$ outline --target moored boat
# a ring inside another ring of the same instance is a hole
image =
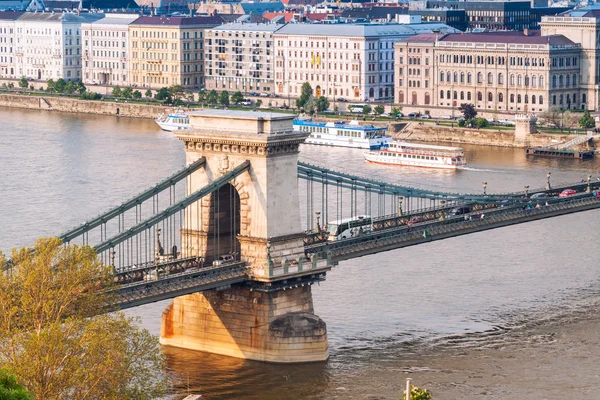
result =
[[[377,151],[364,152],[364,156],[367,161],[377,163],[408,166],[450,169],[456,169],[466,165],[466,159],[463,149],[458,147],[438,146],[434,145],[416,144],[404,142],[392,142],[388,146]]]
[[[360,125],[357,120],[349,123],[339,122],[317,122],[306,120],[297,119],[293,121],[293,130],[298,131],[307,132],[311,134],[304,143],[311,144],[346,147],[368,149],[378,149],[391,143],[392,138],[386,134],[386,128],[382,127],[376,127],[372,125]]]
[[[174,113],[170,113],[165,116],[164,114],[159,115],[159,116],[155,121],[160,127],[163,130],[167,131],[190,130],[190,120],[188,115],[179,107]]]

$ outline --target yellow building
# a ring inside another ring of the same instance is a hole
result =
[[[204,86],[204,30],[223,24],[222,18],[215,16],[181,17],[144,16],[129,24],[130,60],[130,81],[133,86],[157,89],[174,85],[180,85],[187,89],[198,89]]]

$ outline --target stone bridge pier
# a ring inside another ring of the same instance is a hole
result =
[[[161,344],[268,362],[287,363],[323,361],[328,358],[327,324],[314,314],[311,283],[322,278],[332,265],[326,258],[306,260],[300,220],[297,169],[299,146],[308,134],[292,131],[293,115],[238,111],[209,110],[191,113],[192,130],[175,133],[184,142],[188,164],[203,156],[207,159],[205,168],[192,175],[188,182],[188,194],[200,189],[247,160],[251,161],[249,170],[207,197],[186,209],[181,251],[185,255],[200,255],[208,262],[231,257],[246,262],[250,281],[240,285],[177,297],[162,314]]]

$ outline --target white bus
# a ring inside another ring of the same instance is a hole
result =
[[[367,107],[367,104],[350,104],[348,107],[348,111],[349,111],[352,113],[363,113],[363,110],[366,105]]]
[[[365,233],[373,230],[372,219],[369,215],[362,215],[351,218],[348,218],[337,221],[333,221],[327,224],[328,240],[333,241],[341,239],[345,239],[358,236]]]

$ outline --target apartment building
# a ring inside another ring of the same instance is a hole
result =
[[[206,74],[206,88],[209,89],[247,92],[252,91],[264,93],[274,93],[274,51],[273,34],[282,26],[277,24],[249,23],[231,23],[206,31],[205,46],[206,58],[205,62]]]
[[[276,52],[275,65],[275,91],[279,96],[296,97],[300,96],[302,84],[307,81],[311,83],[317,97],[323,96],[351,101],[364,101],[385,100],[393,98],[394,80],[394,42],[412,36],[420,32],[430,32],[434,31],[451,32],[457,31],[447,25],[433,23],[426,24],[287,24],[273,34]]]
[[[39,80],[57,79],[62,78],[68,81],[74,81],[81,80],[82,68],[82,52],[81,25],[86,22],[97,20],[103,17],[103,14],[92,13],[79,15],[72,13],[25,13],[15,21],[15,58],[17,75]]]
[[[444,107],[450,110],[456,109],[463,103],[473,103],[478,110],[505,112],[542,112],[551,107],[565,108],[585,108],[588,96],[580,91],[582,46],[561,35],[541,36],[518,32],[500,32],[494,33],[455,34],[439,35],[434,34],[418,35],[398,42],[395,47],[396,71],[395,103],[411,106],[426,106]]]
[[[87,85],[99,84],[104,85],[129,86],[129,24],[140,17],[136,14],[107,14],[105,18],[92,22],[83,23],[81,27],[82,32],[83,48],[82,81]]]
[[[223,19],[217,16],[177,17],[155,16],[143,16],[129,24],[130,52],[130,83],[136,87],[158,88],[175,85],[180,85],[187,89],[199,89],[205,85],[204,76],[204,38],[205,30],[223,24]]]
[[[0,77],[11,79],[18,78],[16,62],[14,51],[16,43],[15,32],[15,20],[24,14],[23,12],[8,12],[0,11]]]

